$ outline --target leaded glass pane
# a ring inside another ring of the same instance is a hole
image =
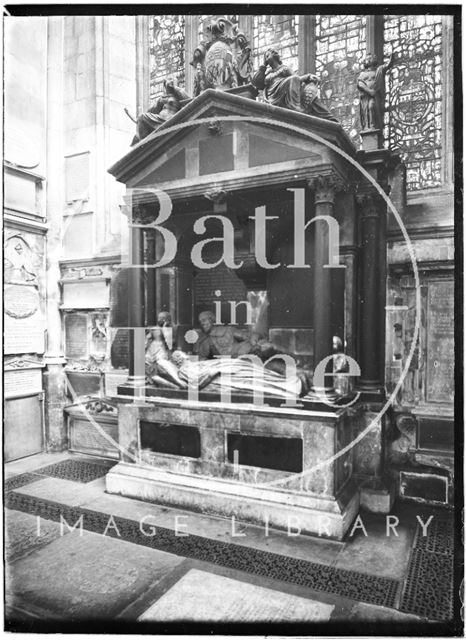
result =
[[[404,157],[407,167],[407,188],[412,191],[440,186],[442,182],[442,45],[442,16],[417,15],[415,16],[387,16],[384,29],[385,51],[386,57],[393,50],[397,57],[395,64],[387,74],[387,84],[385,126],[385,135],[391,150],[399,150]]]
[[[358,147],[360,141],[359,132],[359,99],[356,81],[366,51],[366,16],[348,15],[336,15],[332,16],[316,15],[316,72],[321,80],[321,99],[326,106],[338,119],[352,140]]]
[[[178,85],[184,87],[185,81],[185,16],[181,15],[150,16],[149,38],[150,46],[150,101],[163,94],[163,81],[172,75],[176,79]]]
[[[279,51],[283,64],[289,67],[294,71],[298,71],[298,37],[299,15],[254,15],[253,38],[253,45],[254,67],[256,70],[261,63],[262,65],[264,55],[267,49],[272,46]]]

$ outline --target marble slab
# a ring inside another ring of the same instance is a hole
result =
[[[328,621],[335,606],[281,592],[192,568],[166,593],[137,619],[144,622],[165,621],[228,622],[317,622]]]
[[[13,603],[16,599],[39,610],[47,611],[68,621],[74,620],[109,619],[115,617],[142,595],[172,572],[183,559],[174,555],[86,531],[82,535],[76,530],[18,560],[11,566],[5,592]]]

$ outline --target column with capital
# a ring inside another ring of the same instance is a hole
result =
[[[133,203],[131,214],[132,218],[132,223],[130,227],[129,252],[128,297],[129,356],[128,369],[129,369],[128,384],[134,387],[142,387],[145,383],[145,305],[144,246],[144,230],[143,225],[147,224],[141,205]]]
[[[332,240],[329,223],[324,220],[316,220],[314,230],[313,271],[313,292],[314,372],[319,364],[333,354],[333,345],[334,325],[332,315],[332,306],[334,306],[332,280],[333,268],[344,268],[344,265],[337,264],[333,259],[336,247],[329,246]],[[336,193],[344,188],[343,182],[337,177],[333,175],[321,175],[313,178],[308,181],[309,188],[314,192],[315,210],[315,217],[321,216],[334,217],[334,206]],[[333,358],[325,365],[325,376],[319,382],[314,374],[313,386],[308,396],[310,400],[333,402],[337,397],[333,383]],[[345,301],[340,300],[342,306]]]
[[[386,285],[385,281],[386,247],[385,230],[386,226],[385,203],[378,195],[371,193],[363,193],[356,196],[359,211],[360,233],[360,281],[359,310],[359,355],[358,360],[361,370],[361,376],[357,385],[358,389],[366,400],[379,401],[385,399],[384,378],[384,353],[385,337],[384,333]]]

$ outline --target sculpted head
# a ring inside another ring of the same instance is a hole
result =
[[[175,365],[179,367],[187,360],[188,360],[188,355],[183,352],[179,350],[175,350],[172,355],[171,358]]]
[[[364,61],[364,67],[367,68],[373,68],[377,66],[378,62],[377,57],[372,53],[368,53]]]
[[[204,311],[199,314],[199,321],[201,328],[204,333],[209,333],[214,325],[215,323],[215,317],[212,311]]]
[[[282,63],[279,53],[275,48],[270,48],[266,51],[264,59],[265,60],[265,64],[271,64],[273,60],[280,64]]]
[[[172,326],[172,322],[171,315],[168,311],[163,311],[158,314],[157,319],[157,323],[159,327],[168,326]]]

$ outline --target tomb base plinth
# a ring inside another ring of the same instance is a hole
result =
[[[151,502],[228,518],[261,526],[287,530],[292,535],[307,534],[341,540],[357,515],[359,508],[359,493],[352,480],[352,453],[351,442],[357,411],[353,409],[330,409],[323,411],[214,402],[193,402],[159,397],[142,404],[123,403],[119,405],[119,426],[120,462],[106,475],[106,487],[108,492]]]

